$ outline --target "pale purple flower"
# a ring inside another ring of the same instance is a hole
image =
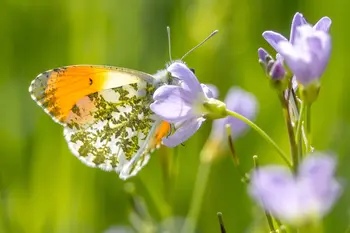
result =
[[[325,154],[315,153],[305,158],[299,168],[297,174],[294,175],[290,170],[285,167],[279,166],[268,166],[259,168],[252,173],[249,189],[250,195],[264,208],[269,211],[278,218],[288,223],[295,225],[303,224],[314,220],[318,220],[328,213],[333,205],[340,195],[342,189],[339,182],[334,177],[336,162],[334,157]]]
[[[287,41],[282,41],[278,43],[278,51],[283,57],[286,63],[291,70],[295,76],[297,81],[303,85],[306,86],[312,82],[312,81],[317,80],[322,76],[328,63],[331,51],[331,40],[330,35],[322,31],[314,29],[309,25],[304,25],[297,28],[297,31],[294,44]]]
[[[326,17],[321,18],[313,27],[307,23],[307,22],[301,13],[296,13],[293,19],[291,29],[290,38],[289,42],[282,34],[272,31],[264,31],[263,36],[266,40],[277,52],[281,54],[286,63],[293,73],[298,82],[305,86],[311,83],[312,81],[317,80],[321,77],[328,63],[331,50],[331,40],[328,33],[331,23],[330,18]]]
[[[158,88],[154,93],[153,97],[154,101],[150,106],[151,110],[159,117],[163,120],[175,125],[175,133],[163,139],[164,144],[169,147],[173,147],[185,141],[197,131],[205,120],[205,116],[206,112],[203,106],[204,103],[214,96],[210,89],[205,84],[200,84],[194,73],[183,63],[179,61],[176,61],[169,66],[167,70],[174,78],[179,80],[179,85],[165,85]]]
[[[255,118],[258,106],[257,100],[254,95],[238,87],[232,87],[228,92],[225,99],[226,108],[242,115],[252,121]],[[229,124],[231,129],[231,134],[233,138],[237,138],[247,127],[246,123],[238,119],[231,116],[227,116],[227,117],[216,120],[214,120],[210,137],[215,140],[226,142],[227,135],[226,128],[226,124]]]

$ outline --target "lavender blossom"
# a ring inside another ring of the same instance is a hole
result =
[[[328,63],[331,51],[331,40],[329,35],[323,31],[317,30],[308,25],[304,25],[297,28],[297,31],[294,44],[286,41],[282,41],[278,43],[278,51],[283,57],[286,63],[296,77],[296,80],[304,86],[307,86],[314,81],[318,81],[318,80],[323,74]]]
[[[328,33],[331,23],[330,18],[326,17],[321,18],[313,27],[308,24],[304,17],[300,13],[296,13],[293,19],[291,28],[290,39],[289,41],[279,33],[272,31],[264,31],[263,36],[267,41],[277,52],[281,54],[286,63],[293,73],[298,82],[304,86],[308,86],[311,82],[316,81],[322,76],[329,60],[331,49],[331,41]]]
[[[294,175],[287,168],[279,166],[266,166],[254,171],[251,177],[251,183],[249,187],[249,192],[253,199],[261,206],[272,213],[276,217],[288,223],[295,225],[300,225],[311,221],[318,220],[328,213],[333,205],[340,195],[342,189],[339,183],[334,177],[336,162],[334,157],[325,154],[317,153],[310,156],[306,157],[300,166],[296,175]]]
[[[209,102],[214,95],[208,87],[203,84],[200,84],[194,73],[183,63],[178,61],[171,64],[167,69],[167,70],[172,76],[180,81],[180,85],[165,85],[158,88],[153,95],[154,102],[150,106],[151,110],[162,119],[175,125],[175,133],[162,140],[164,144],[169,147],[174,147],[185,141],[197,131],[205,120],[205,115],[209,113],[204,106],[205,103]]]
[[[232,87],[228,92],[226,96],[225,101],[227,108],[232,111],[236,112],[251,120],[254,120],[257,110],[257,101],[254,95],[238,87]],[[238,119],[231,116],[227,116],[227,117],[216,120],[214,120],[210,137],[211,139],[219,141],[226,142],[227,135],[226,128],[226,124],[229,124],[231,129],[231,135],[235,138],[242,134],[247,127],[246,123]]]

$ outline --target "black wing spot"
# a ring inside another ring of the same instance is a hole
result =
[[[93,83],[93,81],[90,77],[89,79],[89,85],[92,85]]]

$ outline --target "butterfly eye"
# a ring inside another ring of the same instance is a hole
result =
[[[195,69],[194,68],[190,68],[190,69],[193,73],[194,75],[195,73]]]

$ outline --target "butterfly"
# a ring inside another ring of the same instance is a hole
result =
[[[38,75],[30,84],[29,91],[33,100],[56,122],[64,126],[64,136],[72,153],[88,166],[97,167],[106,171],[116,171],[121,179],[126,179],[137,174],[146,164],[150,157],[150,153],[161,145],[162,139],[173,132],[172,125],[158,118],[149,107],[153,100],[152,96],[157,87],[162,85],[173,84],[177,82],[171,74],[165,70],[158,71],[154,76],[143,72],[130,69],[110,66],[92,65],[73,65],[49,70]],[[210,38],[214,33],[184,55],[186,55]]]

